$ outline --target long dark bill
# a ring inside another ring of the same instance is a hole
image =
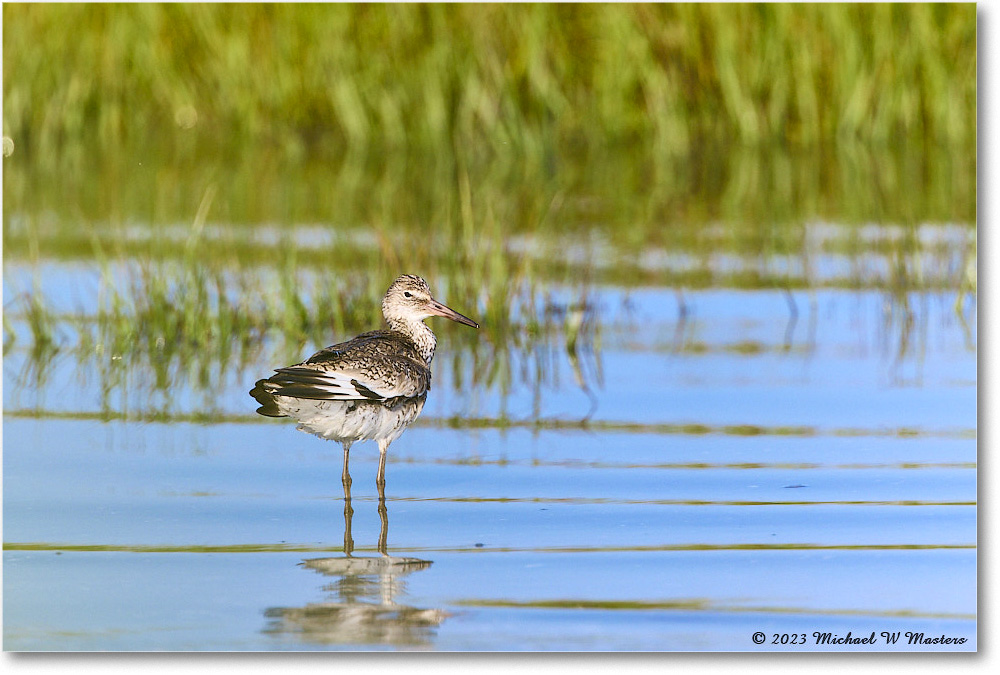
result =
[[[467,317],[463,315],[435,300],[432,300],[429,307],[430,314],[441,316],[474,328],[479,328],[479,324]]]

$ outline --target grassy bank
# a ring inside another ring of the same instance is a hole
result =
[[[106,149],[168,135],[177,147],[264,144],[295,156],[351,150],[367,152],[414,146],[495,154],[636,141],[667,154],[687,154],[708,143],[774,143],[811,147],[854,139],[867,143],[926,142],[974,148],[976,88],[975,5],[829,5],[664,4],[660,5],[366,5],[266,4],[16,5],[4,5],[4,132],[24,151],[58,164],[73,158],[82,142],[95,138]]]
[[[153,226],[193,222],[206,194],[213,191],[208,220],[236,225],[320,223],[386,231],[444,229],[451,239],[480,226],[491,208],[507,233],[602,229],[639,247],[668,237],[680,245],[703,225],[719,221],[758,230],[819,219],[843,223],[975,222],[976,189],[975,5],[154,5],[4,5],[4,128],[16,149],[4,162],[4,225],[23,217],[38,231],[57,221],[66,227],[38,245],[43,257],[79,233],[81,223],[103,230],[123,225]],[[24,257],[19,241],[5,239],[5,254]],[[61,37],[71,25],[75,39]]]

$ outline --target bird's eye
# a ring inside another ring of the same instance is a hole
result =
[[[412,295],[410,292],[406,291],[405,293],[404,291],[404,296],[411,299]]]

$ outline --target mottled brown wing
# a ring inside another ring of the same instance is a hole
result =
[[[392,331],[376,331],[358,336],[350,341],[322,349],[303,363],[275,370],[277,374],[267,380],[271,394],[301,398],[327,400],[383,400],[400,397],[414,397],[424,395],[430,389],[430,370],[410,341]]]

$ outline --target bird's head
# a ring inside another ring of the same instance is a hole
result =
[[[404,322],[419,321],[431,316],[441,316],[475,328],[479,327],[478,323],[444,305],[433,298],[427,283],[423,278],[413,275],[401,275],[393,281],[384,297],[382,307],[384,317],[390,325],[398,321]]]

